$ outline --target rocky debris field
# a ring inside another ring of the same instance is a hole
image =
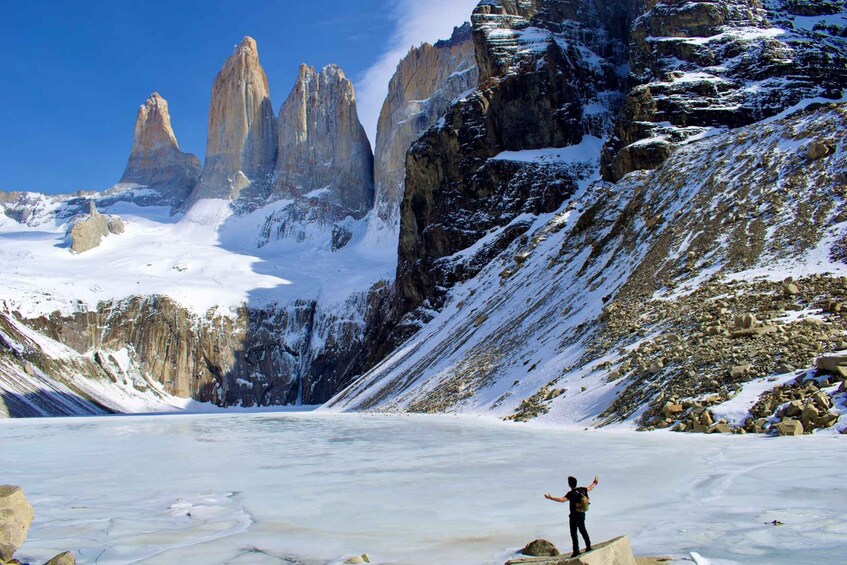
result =
[[[838,416],[831,411],[834,395],[844,394],[844,385],[824,391],[844,380],[841,367],[829,364],[806,373],[823,354],[846,348],[847,311],[841,308],[847,292],[847,278],[815,275],[801,279],[740,281],[714,279],[687,295],[647,301],[613,302],[604,310],[605,324],[586,351],[585,359],[611,358],[603,364],[607,380],[626,382],[624,391],[602,415],[606,423],[632,418],[642,406],[648,406],[639,419],[641,429],[672,428],[682,431],[733,432],[727,422],[714,419],[709,408],[730,400],[742,391],[744,383],[759,378],[776,376],[801,370],[802,377],[765,393],[749,415],[756,420],[742,429],[751,432],[780,429],[757,420],[776,416],[799,417],[805,431],[834,426]]]

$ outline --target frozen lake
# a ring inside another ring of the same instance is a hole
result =
[[[567,473],[587,484],[596,473],[600,478],[588,517],[588,529],[595,543],[622,533],[630,536],[637,554],[686,556],[695,551],[715,565],[727,563],[788,564],[842,562],[847,550],[847,441],[839,436],[784,438],[550,430],[457,418],[274,413],[0,421],[3,461],[0,482],[23,485],[37,513],[27,542],[16,557],[38,563],[63,550],[74,550],[81,564],[150,563],[212,564],[331,563],[353,554],[370,553],[375,562],[398,564],[500,564],[524,543],[542,536],[569,550],[566,506],[544,500],[543,493],[564,494]]]

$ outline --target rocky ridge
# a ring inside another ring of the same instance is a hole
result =
[[[637,420],[642,426],[672,426],[692,414],[719,409],[747,385],[791,370],[809,368],[822,353],[843,347],[844,328],[840,310],[842,277],[822,274],[829,267],[840,273],[843,206],[838,162],[845,158],[840,144],[832,144],[832,153],[817,158],[812,146],[827,145],[844,123],[844,105],[821,105],[783,119],[755,125],[680,148],[653,173],[634,173],[615,185],[598,182],[578,192],[556,212],[528,228],[473,279],[456,287],[442,312],[399,352],[394,354],[329,404],[330,409],[382,410],[423,412],[480,411],[512,419],[555,418],[565,412],[571,420],[596,424]],[[782,281],[794,269],[821,270],[818,275],[793,281]],[[807,261],[821,246],[832,254],[819,265]],[[836,382],[826,390],[835,406]],[[764,280],[743,273],[762,269]]]
[[[580,167],[512,159],[491,159],[503,152],[578,145],[587,136],[602,138],[610,128],[623,78],[616,71],[624,52],[621,41],[602,32],[601,13],[591,5],[572,6],[566,15],[574,19],[574,25],[562,26],[548,19],[554,17],[565,18],[565,13],[553,13],[540,3],[491,2],[482,2],[472,15],[473,35],[480,78],[479,88],[450,106],[438,127],[429,130],[414,144],[407,157],[406,189],[401,210],[400,240],[396,288],[395,316],[414,326],[407,316],[427,318],[426,310],[441,308],[445,289],[472,276],[522,231],[519,225],[500,234],[499,240],[483,246],[475,257],[457,262],[447,258],[464,249],[470,249],[494,230],[501,230],[522,214],[551,213],[574,192],[585,176]],[[601,30],[594,34],[581,35],[581,25]]]

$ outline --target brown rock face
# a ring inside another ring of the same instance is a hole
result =
[[[244,199],[247,204],[259,201],[267,196],[277,154],[277,136],[275,120],[269,93],[267,78],[260,64],[255,40],[245,36],[216,77],[212,92],[205,166],[199,182],[190,196],[187,206],[203,198]]]
[[[376,144],[375,182],[376,186],[375,209],[380,220],[390,226],[397,226],[399,222],[399,209],[405,187],[405,156],[414,141],[429,128],[435,125],[452,101],[461,94],[475,88],[479,80],[470,23],[455,29],[451,39],[431,45],[427,43],[411,50],[399,64],[389,86],[389,92],[380,113]]]
[[[195,156],[180,151],[171,124],[167,101],[157,93],[153,93],[147,101],[139,108],[134,129],[132,150],[125,170],[114,193],[124,189],[123,185],[140,185],[157,192],[157,202],[177,206],[184,202],[199,179],[201,170],[201,163]]]
[[[319,221],[330,222],[351,216],[357,219],[362,217],[372,208],[374,191],[373,172],[373,155],[369,141],[358,117],[354,88],[341,69],[334,65],[327,66],[319,74],[312,68],[302,64],[295,87],[280,110],[278,124],[279,151],[273,192],[275,196],[305,201],[304,205],[314,212],[313,217]]]
[[[78,254],[95,248],[99,246],[103,238],[111,234],[116,235],[122,234],[125,228],[123,223],[119,217],[101,214],[97,211],[95,203],[90,201],[90,213],[75,223],[69,231],[71,242],[71,251]]]

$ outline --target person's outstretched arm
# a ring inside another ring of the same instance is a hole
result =
[[[561,503],[565,503],[568,499],[565,497],[557,498],[548,493],[547,492],[544,496],[546,499]]]
[[[586,487],[589,492],[598,485],[599,481],[598,477],[596,475],[592,483],[587,487]]]

